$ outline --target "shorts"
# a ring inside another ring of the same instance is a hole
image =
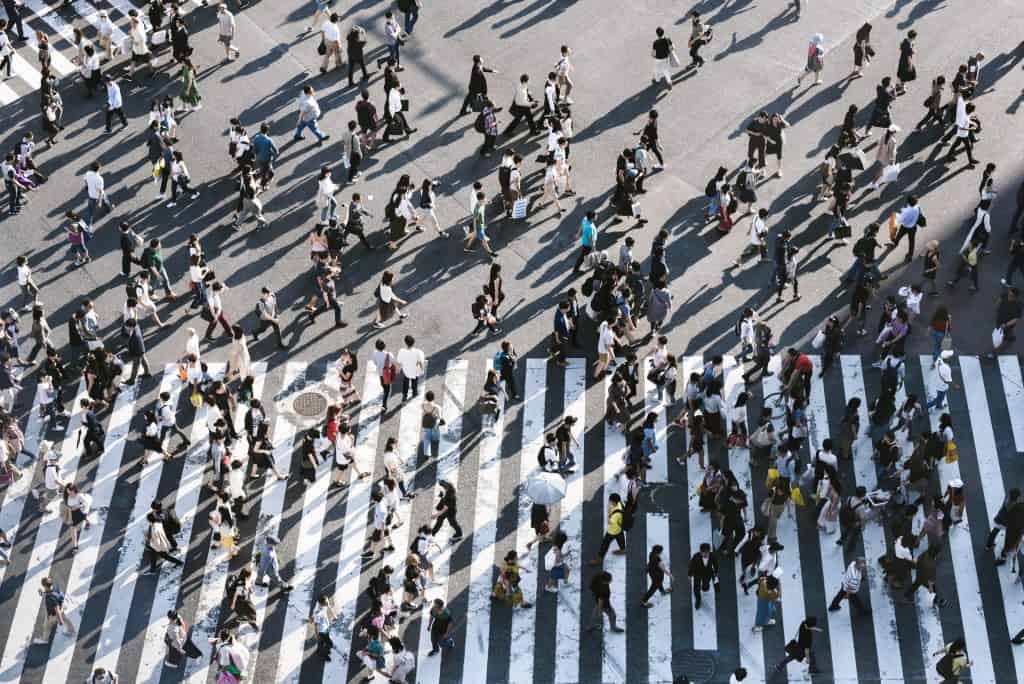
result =
[[[552,567],[550,571],[550,579],[557,581],[564,581],[566,577],[566,572],[565,565],[564,564],[558,565]]]
[[[476,232],[476,238],[481,241],[488,240],[487,234],[485,229],[479,228]]]
[[[233,35],[218,35],[218,42],[226,46],[230,46],[233,40]]]
[[[151,54],[147,52],[139,54],[132,52],[132,59],[133,63],[137,65],[148,64],[152,58]]]

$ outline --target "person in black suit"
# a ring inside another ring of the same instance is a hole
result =
[[[79,404],[85,412],[83,421],[85,428],[85,433],[83,441],[83,452],[88,455],[96,455],[102,453],[104,448],[105,430],[101,421],[97,415],[102,405],[100,401],[83,398]]]
[[[468,92],[465,98],[460,111],[460,116],[465,115],[472,104],[477,95],[482,95],[486,96],[488,92],[487,80],[485,74],[490,73],[500,73],[496,70],[484,67],[481,55],[474,55],[470,78],[468,88]]]
[[[688,566],[688,576],[692,578],[694,601],[694,608],[699,610],[701,606],[702,593],[710,589],[713,581],[716,592],[719,588],[718,573],[719,569],[717,559],[711,554],[711,545],[707,543],[701,543],[699,552],[693,555]]]
[[[18,41],[26,41],[21,13],[21,5],[15,0],[3,0],[3,5],[8,18],[8,22],[11,29],[17,28]]]
[[[138,375],[140,365],[144,372],[142,377],[146,378],[151,376],[151,370],[146,355],[146,350],[144,338],[141,329],[135,319],[129,319],[125,323],[128,336],[127,345],[127,353],[132,362],[130,378],[124,383],[129,386],[134,384]]]

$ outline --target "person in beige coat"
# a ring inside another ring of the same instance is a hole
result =
[[[882,178],[887,167],[896,163],[897,157],[897,135],[901,129],[893,123],[888,128],[879,143],[877,147],[876,161],[878,162],[878,171],[870,187],[872,190],[877,189],[882,182]]]

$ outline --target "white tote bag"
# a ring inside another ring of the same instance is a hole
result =
[[[880,179],[882,183],[891,183],[896,181],[900,172],[900,165],[897,163],[886,166],[883,170],[882,178]]]

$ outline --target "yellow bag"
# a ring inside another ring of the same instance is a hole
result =
[[[195,391],[190,395],[189,399],[194,408],[199,409],[203,402],[203,398],[201,392]]]
[[[947,442],[945,450],[945,463],[950,464],[957,462],[959,455],[958,448],[955,441],[951,440]]]
[[[793,486],[790,491],[790,497],[792,501],[796,506],[801,507],[805,506],[806,502],[803,496],[802,491],[799,486]]]
[[[780,476],[779,471],[775,468],[768,468],[765,484],[766,489],[770,490],[776,481]]]
[[[159,179],[162,174],[165,167],[165,163],[163,158],[161,157],[154,166],[152,172],[153,177]]]

